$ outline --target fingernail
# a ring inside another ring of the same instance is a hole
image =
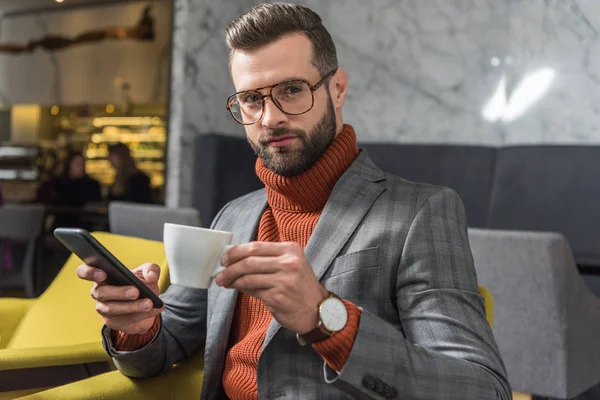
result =
[[[105,274],[102,272],[95,272],[94,275],[94,279],[97,281],[103,281],[105,277]]]
[[[152,304],[150,302],[146,301],[142,303],[140,307],[142,311],[148,311],[152,308]]]
[[[127,289],[125,293],[128,298],[135,299],[137,296],[136,290],[134,289]]]
[[[221,262],[223,266],[227,266],[229,261],[229,257],[226,252],[222,257]]]
[[[153,271],[149,271],[147,275],[149,279],[152,276],[156,277],[157,276],[156,272]]]
[[[215,281],[217,285],[222,286],[223,281],[222,274],[220,274],[216,276]]]

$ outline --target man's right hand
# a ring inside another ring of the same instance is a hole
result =
[[[96,310],[103,318],[105,323],[109,328],[129,334],[144,334],[152,327],[156,316],[160,314],[164,308],[158,309],[152,308],[152,301],[148,299],[139,299],[139,290],[133,286],[113,286],[102,283],[106,280],[106,273],[99,269],[86,265],[80,265],[77,270],[78,277],[84,280],[95,282],[90,294],[96,301]],[[160,274],[160,267],[155,264],[145,264],[131,271],[155,293],[159,294],[158,281]]]

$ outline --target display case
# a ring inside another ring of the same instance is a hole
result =
[[[5,197],[14,198],[18,201],[33,201],[35,197],[35,188],[46,180],[63,173],[66,160],[70,152],[81,152],[86,158],[86,172],[93,178],[99,181],[105,194],[114,181],[115,172],[108,160],[108,149],[110,145],[121,142],[128,146],[137,167],[149,177],[156,202],[162,202],[164,198],[166,145],[167,141],[167,106],[163,104],[132,104],[122,105],[106,104],[102,105],[66,106],[16,105],[11,108],[10,123],[12,134],[9,141],[0,144],[0,179]],[[20,188],[27,187],[27,196]]]
[[[56,143],[58,153],[63,149],[81,151],[86,157],[86,172],[93,178],[99,181],[103,187],[107,188],[114,182],[115,172],[108,160],[108,149],[111,144],[122,142],[130,148],[132,156],[138,168],[149,176],[152,188],[159,193],[164,192],[165,178],[165,159],[167,138],[166,125],[166,105],[136,105],[125,112],[120,111],[110,104],[100,108],[89,108],[87,113],[76,110],[58,110],[57,114],[59,130]]]

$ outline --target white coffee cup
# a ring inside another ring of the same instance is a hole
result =
[[[214,278],[226,268],[221,265],[221,259],[224,253],[231,247],[232,233],[228,232],[175,224],[165,223],[163,239],[169,268],[170,283],[200,289],[207,289]]]

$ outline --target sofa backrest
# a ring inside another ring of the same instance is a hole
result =
[[[444,146],[384,144],[378,143],[364,143],[359,146],[364,149],[378,167],[385,171],[415,182],[421,182],[449,187],[455,190],[462,198],[466,208],[470,226],[484,227],[488,218],[488,208],[493,177],[496,149],[487,147],[467,146]],[[263,187],[254,172],[256,157],[245,138],[213,134],[199,135],[195,140],[195,149],[192,197],[192,203],[200,212],[203,226],[208,226],[221,208],[229,201]]]
[[[192,206],[199,210],[202,226],[208,227],[221,208],[231,200],[263,187],[262,183],[255,174],[255,167],[256,157],[245,138],[213,134],[196,136],[194,143],[194,156],[192,192]]]
[[[495,229],[548,231],[559,232],[565,236],[571,245],[577,263],[583,265],[600,266],[600,146],[520,146],[499,148],[496,159],[496,171],[494,179],[488,224],[488,228]]]
[[[412,181],[444,186],[449,187],[456,191],[464,202],[469,226],[476,227],[485,227],[488,216],[488,209],[492,187],[496,149],[488,147],[448,145],[432,145],[365,143],[360,146],[365,149],[375,164],[384,171]]]
[[[560,232],[565,235],[572,247],[577,263],[581,265],[600,266],[600,146],[521,146],[498,148],[475,146],[362,143],[359,147],[364,148],[375,164],[383,170],[409,180],[450,187],[460,195],[465,205],[469,226],[479,228]],[[213,134],[198,136],[195,140],[195,153],[192,195],[194,207],[200,211],[203,225],[208,226],[221,208],[229,201],[263,187],[254,172],[256,158],[245,138]]]

